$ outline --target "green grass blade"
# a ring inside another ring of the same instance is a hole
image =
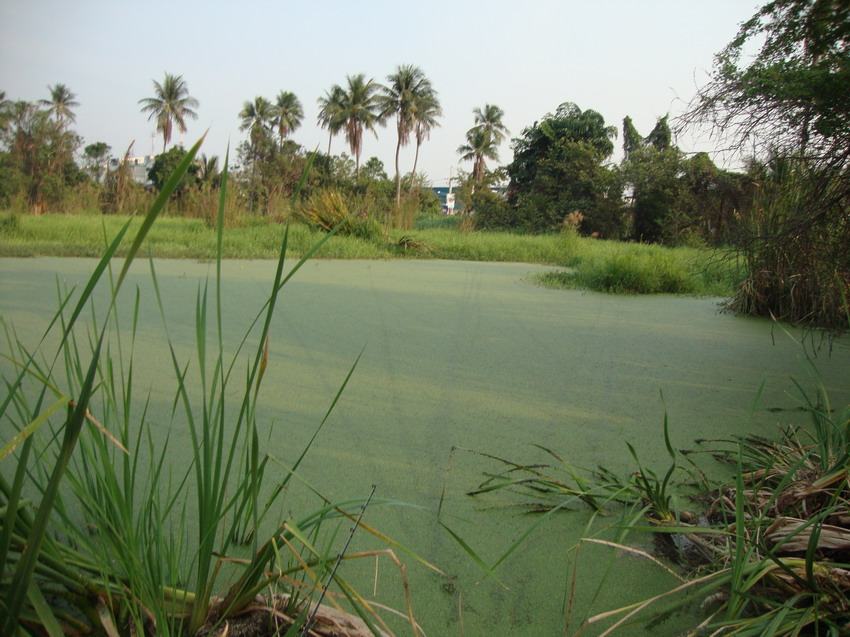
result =
[[[64,637],[64,632],[51,608],[37,584],[31,581],[29,586],[28,599],[37,615],[41,625],[45,630],[49,637]]]

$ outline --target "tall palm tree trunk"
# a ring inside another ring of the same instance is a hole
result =
[[[400,179],[399,158],[402,139],[399,135],[395,156],[396,184],[396,209],[398,210],[400,207],[400,198],[401,186]]]
[[[418,157],[421,143],[417,138],[413,168],[412,169],[412,177],[410,185],[410,192],[413,192],[414,186],[417,180],[415,179],[418,161]]]

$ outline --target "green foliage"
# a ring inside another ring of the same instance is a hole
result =
[[[420,68],[412,65],[399,65],[394,73],[387,77],[387,85],[382,87],[378,100],[380,111],[379,118],[383,123],[395,117],[396,122],[397,140],[395,159],[396,187],[396,208],[401,206],[401,183],[402,175],[399,165],[399,157],[400,149],[409,143],[411,134],[417,131],[417,152],[423,138],[422,126],[430,127],[436,123],[436,116],[439,111],[439,103],[431,82]],[[424,120],[421,114],[424,110],[427,114]]]
[[[624,132],[631,141],[621,166],[623,180],[631,188],[632,210],[631,238],[640,241],[692,246],[728,244],[736,235],[741,215],[745,215],[751,204],[752,180],[743,175],[722,170],[716,167],[707,153],[697,153],[688,159],[671,142],[666,116],[659,119],[654,129],[646,139],[642,140],[628,117],[624,121]]]
[[[511,217],[513,212],[502,194],[496,193],[488,188],[480,188],[472,196],[472,203],[471,207],[475,229],[487,230],[511,227],[513,221]]]
[[[238,149],[239,166],[234,175],[236,185],[249,212],[258,215],[271,215],[287,208],[286,203],[294,191],[308,161],[307,154],[301,146],[288,139],[278,144],[270,129],[264,127],[251,129],[250,141],[241,143]]]
[[[615,172],[602,163],[613,151],[612,137],[616,136],[616,129],[606,125],[601,115],[593,110],[582,111],[575,104],[565,103],[560,106],[554,115],[549,114],[541,121],[523,130],[522,136],[514,141],[514,161],[506,168],[511,181],[507,190],[508,203],[514,208],[510,227],[536,232],[557,229],[569,213],[580,212],[588,221],[580,230],[588,234],[597,233],[608,237],[619,228],[622,216],[620,205],[620,185]]]
[[[842,301],[850,290],[850,267],[846,246],[850,244],[850,181],[847,177],[847,159],[850,154],[850,98],[845,88],[850,82],[850,4],[831,0],[775,0],[764,5],[752,18],[743,24],[736,38],[718,55],[710,83],[703,89],[688,115],[688,121],[711,125],[733,147],[748,151],[755,147],[757,161],[771,163],[776,156],[789,166],[788,178],[772,178],[766,188],[759,188],[750,218],[745,220],[738,241],[750,269],[749,276],[732,307],[745,313],[769,313],[789,320],[813,322],[818,325],[844,328]]]
[[[100,182],[106,170],[106,166],[110,158],[111,151],[111,147],[103,142],[97,142],[88,145],[84,148],[83,155],[86,165],[86,169],[96,182]]]
[[[838,158],[850,150],[850,124],[846,115],[850,110],[850,97],[844,88],[850,83],[850,6],[846,2],[829,0],[774,0],[767,3],[749,20],[742,25],[737,35],[717,57],[711,82],[701,93],[689,118],[711,123],[740,145],[755,143],[763,149],[779,147],[785,150],[811,151],[822,157]],[[760,47],[754,56],[752,50],[754,46]]]
[[[548,276],[543,281],[556,282],[569,287],[578,287],[606,293],[641,294],[654,294],[658,293],[685,294],[693,293],[701,287],[697,282],[695,274],[691,272],[673,255],[661,253],[639,254],[629,251],[624,251],[602,258],[587,260],[576,266],[574,270]]]
[[[656,124],[645,140],[646,144],[660,151],[664,151],[670,149],[672,144],[672,134],[668,122],[668,116],[666,115],[657,120]]]
[[[148,172],[148,177],[156,190],[160,192],[174,170],[183,160],[187,154],[186,150],[178,145],[165,152],[156,156],[153,164]],[[199,169],[197,164],[193,163],[186,172],[171,197],[178,197],[188,188],[192,187],[196,182],[196,176]]]
[[[775,637],[793,634],[844,635],[850,613],[850,581],[847,577],[850,540],[848,462],[850,455],[850,407],[833,411],[822,383],[810,394],[799,385],[801,408],[811,416],[811,424],[797,429],[783,428],[777,441],[746,435],[734,440],[697,440],[700,449],[676,451],[671,444],[665,413],[663,439],[671,463],[662,476],[642,465],[634,448],[627,442],[636,470],[626,479],[602,468],[593,472],[581,471],[555,452],[536,444],[549,457],[546,463],[525,464],[475,451],[496,463],[500,470],[493,472],[470,495],[517,491],[532,500],[521,505],[541,515],[497,561],[497,565],[552,513],[584,504],[594,517],[619,512],[618,521],[607,526],[620,532],[620,542],[601,540],[598,528],[569,549],[576,570],[581,544],[598,543],[617,551],[646,559],[676,578],[666,592],[585,618],[576,635],[600,622],[619,618],[605,633],[640,623],[657,633],[659,622],[686,607],[697,607],[704,617],[694,618],[694,634],[742,634]],[[688,468],[683,459],[700,450],[735,467],[733,476],[713,485],[694,461]],[[679,566],[675,571],[645,551],[623,543],[630,533],[654,532],[657,545]],[[683,492],[693,494],[688,500],[701,509],[697,514],[684,508]],[[568,596],[574,598],[575,577]],[[480,562],[489,573],[494,568]]]
[[[7,232],[13,232],[18,229],[19,223],[19,215],[12,211],[0,213],[0,231]]]
[[[258,500],[269,457],[261,458],[257,440],[257,400],[268,361],[267,338],[282,288],[329,236],[309,248],[295,267],[283,269],[289,233],[283,233],[272,288],[232,357],[225,357],[221,281],[226,165],[218,213],[215,281],[200,282],[195,303],[196,348],[189,361],[180,361],[180,347],[164,329],[174,374],[172,419],[191,435],[191,463],[179,467],[173,481],[169,472],[177,467],[168,438],[149,431],[148,397],[138,391],[133,351],[141,304],[138,288],[127,326],[117,308],[122,283],[147,234],[199,149],[199,141],[182,161],[137,229],[120,273],[114,279],[110,271],[106,313],[86,330],[78,320],[85,311],[97,315],[91,303],[130,224],[126,222],[105,252],[78,299],[61,293],[57,311],[34,351],[7,326],[3,385],[10,390],[0,403],[4,435],[0,458],[11,471],[0,475],[0,594],[0,630],[5,634],[117,633],[171,635],[209,634],[260,604],[277,618],[277,629],[293,634],[328,607],[311,611],[309,599],[321,601],[329,585],[346,597],[357,616],[348,619],[375,633],[386,625],[355,590],[335,572],[339,557],[330,552],[337,528],[324,532],[321,527],[355,519],[355,527],[398,546],[359,521],[370,500],[333,502],[318,494],[318,507],[275,524],[263,545],[255,540],[248,561],[230,559],[228,554],[245,515],[254,532],[274,499],[285,490],[332,411],[354,370],[349,372],[311,438],[262,509]],[[164,325],[165,311],[152,261],[153,286]],[[219,567],[224,561],[231,567],[226,577]],[[34,516],[27,498],[37,499]],[[189,501],[198,515],[185,514]],[[58,339],[55,355],[48,351]]]
[[[471,177],[475,184],[481,184],[486,180],[487,172],[485,160],[498,160],[498,147],[509,132],[502,122],[504,111],[496,105],[486,103],[483,108],[477,108],[473,109],[475,125],[466,133],[466,144],[459,146],[457,150],[463,161],[473,161],[473,167]]]
[[[81,139],[65,125],[74,119],[68,107],[76,103],[67,100],[62,107],[43,109],[32,103],[20,101],[3,103],[4,128],[0,131],[0,142],[4,151],[0,157],[0,176],[3,182],[0,186],[0,195],[8,205],[17,200],[21,200],[25,208],[36,214],[41,214],[49,210],[61,210],[67,193],[75,185],[80,182],[81,176],[73,161],[72,150],[80,145]],[[62,85],[56,85],[62,94],[58,98],[69,100],[73,95]]]
[[[770,315],[781,320],[804,322],[824,327],[842,330],[847,328],[846,304],[850,294],[850,218],[848,210],[846,170],[828,167],[814,168],[801,160],[775,153],[766,162],[751,161],[750,172],[757,184],[752,211],[744,220],[737,243],[748,272],[729,305],[730,309],[745,315]]]
[[[329,232],[336,230],[337,234],[346,235],[368,240],[382,239],[384,234],[382,225],[374,219],[364,216],[353,215],[344,196],[338,191],[322,190],[313,195],[297,209],[299,218],[307,223],[312,227]]]
[[[664,237],[665,223],[670,213],[675,210],[680,188],[681,153],[675,147],[661,150],[650,144],[631,153],[623,163],[623,174],[633,190],[633,237],[637,240],[648,242],[659,242]]]
[[[197,119],[197,113],[192,109],[198,107],[199,101],[193,97],[189,95],[187,82],[179,75],[166,73],[162,83],[153,80],[154,90],[154,97],[144,98],[139,101],[141,111],[149,113],[149,120],[154,119],[156,123],[156,129],[163,135],[163,153],[172,137],[173,128],[176,124],[178,131],[185,133],[187,129],[185,119]]]
[[[640,135],[636,129],[630,116],[626,116],[623,121],[623,144],[624,156],[628,157],[630,153],[634,152],[643,146],[643,141]]]

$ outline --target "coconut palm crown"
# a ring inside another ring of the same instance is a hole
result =
[[[348,88],[344,90],[345,95],[339,115],[344,123],[343,129],[351,151],[355,158],[355,173],[359,177],[360,156],[362,151],[363,132],[367,130],[374,132],[375,126],[382,123],[378,93],[381,87],[371,79],[367,80],[365,74],[347,75]]]
[[[77,96],[64,84],[57,84],[52,87],[47,87],[50,92],[50,99],[45,99],[39,100],[40,104],[48,107],[48,114],[54,116],[61,129],[65,128],[67,122],[75,123],[75,115],[71,109],[80,105],[73,99]]]
[[[319,110],[317,121],[321,128],[327,128],[329,133],[328,156],[331,152],[331,143],[334,136],[344,129],[345,125],[345,119],[343,113],[346,94],[344,89],[338,85],[334,85],[324,96],[318,98]]]
[[[502,122],[504,115],[504,111],[496,105],[490,104],[485,104],[484,108],[477,108],[473,109],[475,125],[483,130],[491,136],[497,148],[501,144],[509,133],[509,131]]]
[[[472,176],[474,182],[479,183],[483,180],[486,172],[486,168],[485,159],[498,160],[497,145],[488,131],[484,128],[476,126],[470,129],[466,134],[467,143],[458,147],[457,152],[461,155],[461,159],[465,161],[473,161],[473,167]]]
[[[180,75],[166,73],[164,80],[161,84],[154,80],[154,97],[144,98],[139,101],[142,112],[149,112],[149,120],[156,118],[156,129],[163,135],[163,153],[172,137],[173,125],[182,133],[186,133],[186,118],[197,119],[197,113],[191,109],[199,107],[199,101],[189,95],[187,84]]]
[[[277,129],[280,142],[286,137],[299,127],[303,119],[303,108],[301,102],[294,93],[286,91],[281,91],[278,95],[275,103],[273,107],[273,114],[274,124]]]

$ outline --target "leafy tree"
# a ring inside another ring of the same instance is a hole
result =
[[[338,118],[345,123],[343,129],[351,151],[355,159],[355,172],[358,177],[364,130],[374,132],[375,126],[381,123],[378,93],[381,87],[372,80],[366,80],[365,74],[347,75],[347,89],[344,89],[344,96]]]
[[[602,164],[613,152],[613,139],[617,134],[616,128],[606,125],[602,115],[590,109],[583,111],[573,103],[560,104],[555,114],[547,114],[542,120],[523,130],[521,137],[513,140],[514,160],[507,167],[510,183],[507,190],[508,203],[514,210],[514,226],[533,231],[551,230],[559,228],[567,214],[580,211],[585,219],[584,232],[609,232],[620,223],[621,211],[618,175]]]
[[[149,120],[156,118],[156,131],[162,132],[163,140],[163,153],[171,139],[174,125],[182,133],[186,132],[186,118],[197,119],[197,113],[191,109],[199,107],[199,101],[189,95],[187,84],[180,75],[174,75],[166,73],[162,84],[154,80],[154,97],[150,97],[139,100],[142,112],[149,112]]]
[[[59,128],[59,134],[64,133],[69,123],[75,123],[75,115],[71,109],[80,105],[73,99],[77,96],[69,90],[64,84],[57,84],[52,87],[47,86],[51,96],[49,100],[45,99],[40,100],[39,104],[46,106],[48,115],[53,117]],[[64,166],[60,162],[59,172],[61,178]],[[67,140],[65,137],[60,135],[60,144]],[[59,152],[62,153],[65,149],[60,147]]]
[[[399,165],[399,157],[401,148],[409,143],[411,135],[416,127],[416,114],[423,99],[433,94],[433,89],[430,82],[420,68],[412,65],[399,65],[395,72],[387,77],[387,85],[382,87],[379,98],[380,110],[379,118],[383,121],[396,117],[397,143],[395,157],[396,185],[396,207],[400,207],[401,195],[401,175]]]
[[[716,166],[707,153],[700,152],[682,162],[679,195],[676,205],[676,218],[670,217],[665,227],[666,241],[678,236],[679,242],[705,242],[717,245],[728,245],[736,238],[741,218],[751,210],[755,180],[746,174],[722,170]]]
[[[735,39],[717,56],[710,83],[700,93],[688,114],[687,122],[709,123],[739,147],[781,148],[783,152],[810,152],[822,158],[830,157],[846,160],[850,147],[850,93],[846,89],[850,84],[850,4],[844,0],[775,0],[765,4],[753,17],[742,25]],[[760,49],[753,58],[751,48],[759,45]]]
[[[633,152],[642,147],[644,142],[640,135],[636,129],[630,116],[626,116],[623,121],[623,144],[624,156],[627,157]]]
[[[485,159],[498,160],[498,147],[508,132],[502,121],[504,113],[497,105],[485,104],[484,108],[474,108],[473,112],[475,125],[467,133],[466,137],[467,143],[459,147],[457,151],[462,156],[461,160],[474,162],[471,176],[474,184],[479,184],[484,180],[486,173],[486,166]]]
[[[684,122],[711,125],[714,131],[737,149],[756,149],[756,161],[781,157],[789,177],[766,182],[757,191],[751,216],[738,241],[748,269],[747,279],[731,306],[745,313],[770,314],[782,319],[808,321],[827,326],[848,326],[844,304],[850,293],[850,181],[847,170],[850,159],[850,53],[850,4],[844,0],[774,0],[765,4],[742,26],[734,40],[717,56],[711,79],[694,102]]]
[[[625,181],[632,186],[633,214],[633,239],[645,242],[660,242],[664,238],[666,221],[674,210],[679,196],[682,155],[676,147],[660,149],[655,146],[648,144],[635,150],[623,161],[622,168]]]
[[[324,96],[318,99],[319,109],[318,122],[321,128],[327,128],[329,132],[328,156],[330,156],[331,150],[331,144],[333,137],[345,128],[344,106],[346,94],[344,89],[338,85],[334,85]]]
[[[188,153],[185,149],[179,146],[175,146],[169,150],[157,156],[148,172],[148,178],[156,189],[160,191],[177,166]],[[172,198],[179,198],[187,188],[195,184],[199,168],[197,164],[191,165],[173,193]]]
[[[660,151],[664,151],[672,147],[672,136],[668,121],[668,116],[666,115],[657,120],[656,124],[644,142]]]
[[[86,146],[83,151],[83,155],[87,171],[96,182],[100,182],[106,169],[106,166],[110,158],[111,151],[111,147],[103,142],[96,142]]]
[[[277,97],[273,109],[274,114],[273,117],[274,125],[278,132],[280,143],[286,137],[299,127],[303,119],[303,109],[300,101],[294,93],[285,91],[281,91]]]
[[[6,125],[1,137],[6,154],[3,171],[5,179],[11,181],[13,185],[4,187],[5,197],[20,196],[24,199],[32,212],[38,215],[49,207],[61,207],[66,188],[79,182],[81,175],[73,161],[73,152],[81,143],[79,136],[69,130],[55,118],[51,117],[49,111],[41,109],[39,105],[23,101],[8,103],[4,108]]]
[[[362,166],[362,175],[365,179],[372,180],[386,180],[388,177],[385,171],[384,166],[382,161],[376,157],[372,157]]]

